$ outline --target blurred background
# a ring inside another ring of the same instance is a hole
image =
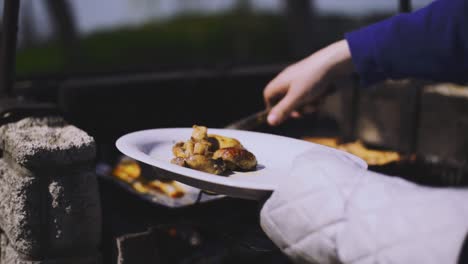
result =
[[[344,33],[349,31],[396,14],[398,10],[398,0],[354,0],[350,1],[330,0],[117,0],[24,0],[21,4],[19,42],[17,57],[17,74],[21,78],[39,75],[65,75],[82,73],[144,71],[222,67],[268,64],[285,64],[298,59],[332,42],[342,38]],[[413,0],[413,9],[420,8],[428,4],[431,0]]]

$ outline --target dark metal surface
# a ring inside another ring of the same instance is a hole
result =
[[[411,0],[399,0],[399,12],[404,13],[411,12],[412,10],[412,5]]]
[[[420,157],[413,160],[405,160],[380,166],[369,166],[369,170],[392,176],[396,176],[425,186],[442,187],[464,187],[468,186],[468,164],[447,160],[440,160]]]
[[[267,109],[255,113],[232,123],[225,127],[225,128],[229,129],[244,130],[252,130],[257,128],[266,123],[269,110]]]
[[[58,115],[59,111],[55,105],[47,103],[27,102],[12,98],[5,97],[0,99],[0,125],[18,121],[23,118],[32,116],[37,117],[54,115]]]
[[[13,83],[15,79],[15,65],[16,47],[18,27],[18,19],[20,3],[20,0],[4,0],[3,20],[0,53],[0,96],[4,97],[7,96],[11,96],[12,92]]]

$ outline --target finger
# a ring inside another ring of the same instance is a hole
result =
[[[290,117],[296,119],[302,118],[302,113],[299,111],[293,111],[292,113],[291,111]]]
[[[290,89],[284,98],[276,105],[272,108],[269,114],[268,119],[269,124],[274,126],[282,123],[291,113],[291,112],[295,110],[300,103],[300,101],[302,94],[298,92],[295,92],[295,90],[301,90],[299,89]]]
[[[280,74],[268,83],[263,92],[264,100],[267,107],[270,107],[280,100],[285,94],[287,89],[288,82],[286,80],[283,73],[280,73]]]

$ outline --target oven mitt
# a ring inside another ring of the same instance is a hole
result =
[[[433,188],[420,186],[396,177],[391,177],[368,171],[352,160],[344,158],[342,153],[334,152],[310,151],[296,159],[290,174],[266,202],[261,211],[261,225],[266,233],[284,253],[297,263],[354,263],[358,264],[377,263],[456,263],[464,239],[468,229],[468,189]]]

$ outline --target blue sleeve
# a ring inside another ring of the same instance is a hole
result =
[[[345,36],[351,51],[353,63],[364,84],[369,85],[388,78],[398,79],[407,77],[438,81],[448,81],[460,83],[468,82],[468,0],[437,0],[428,6],[410,14],[402,14],[347,34]]]

